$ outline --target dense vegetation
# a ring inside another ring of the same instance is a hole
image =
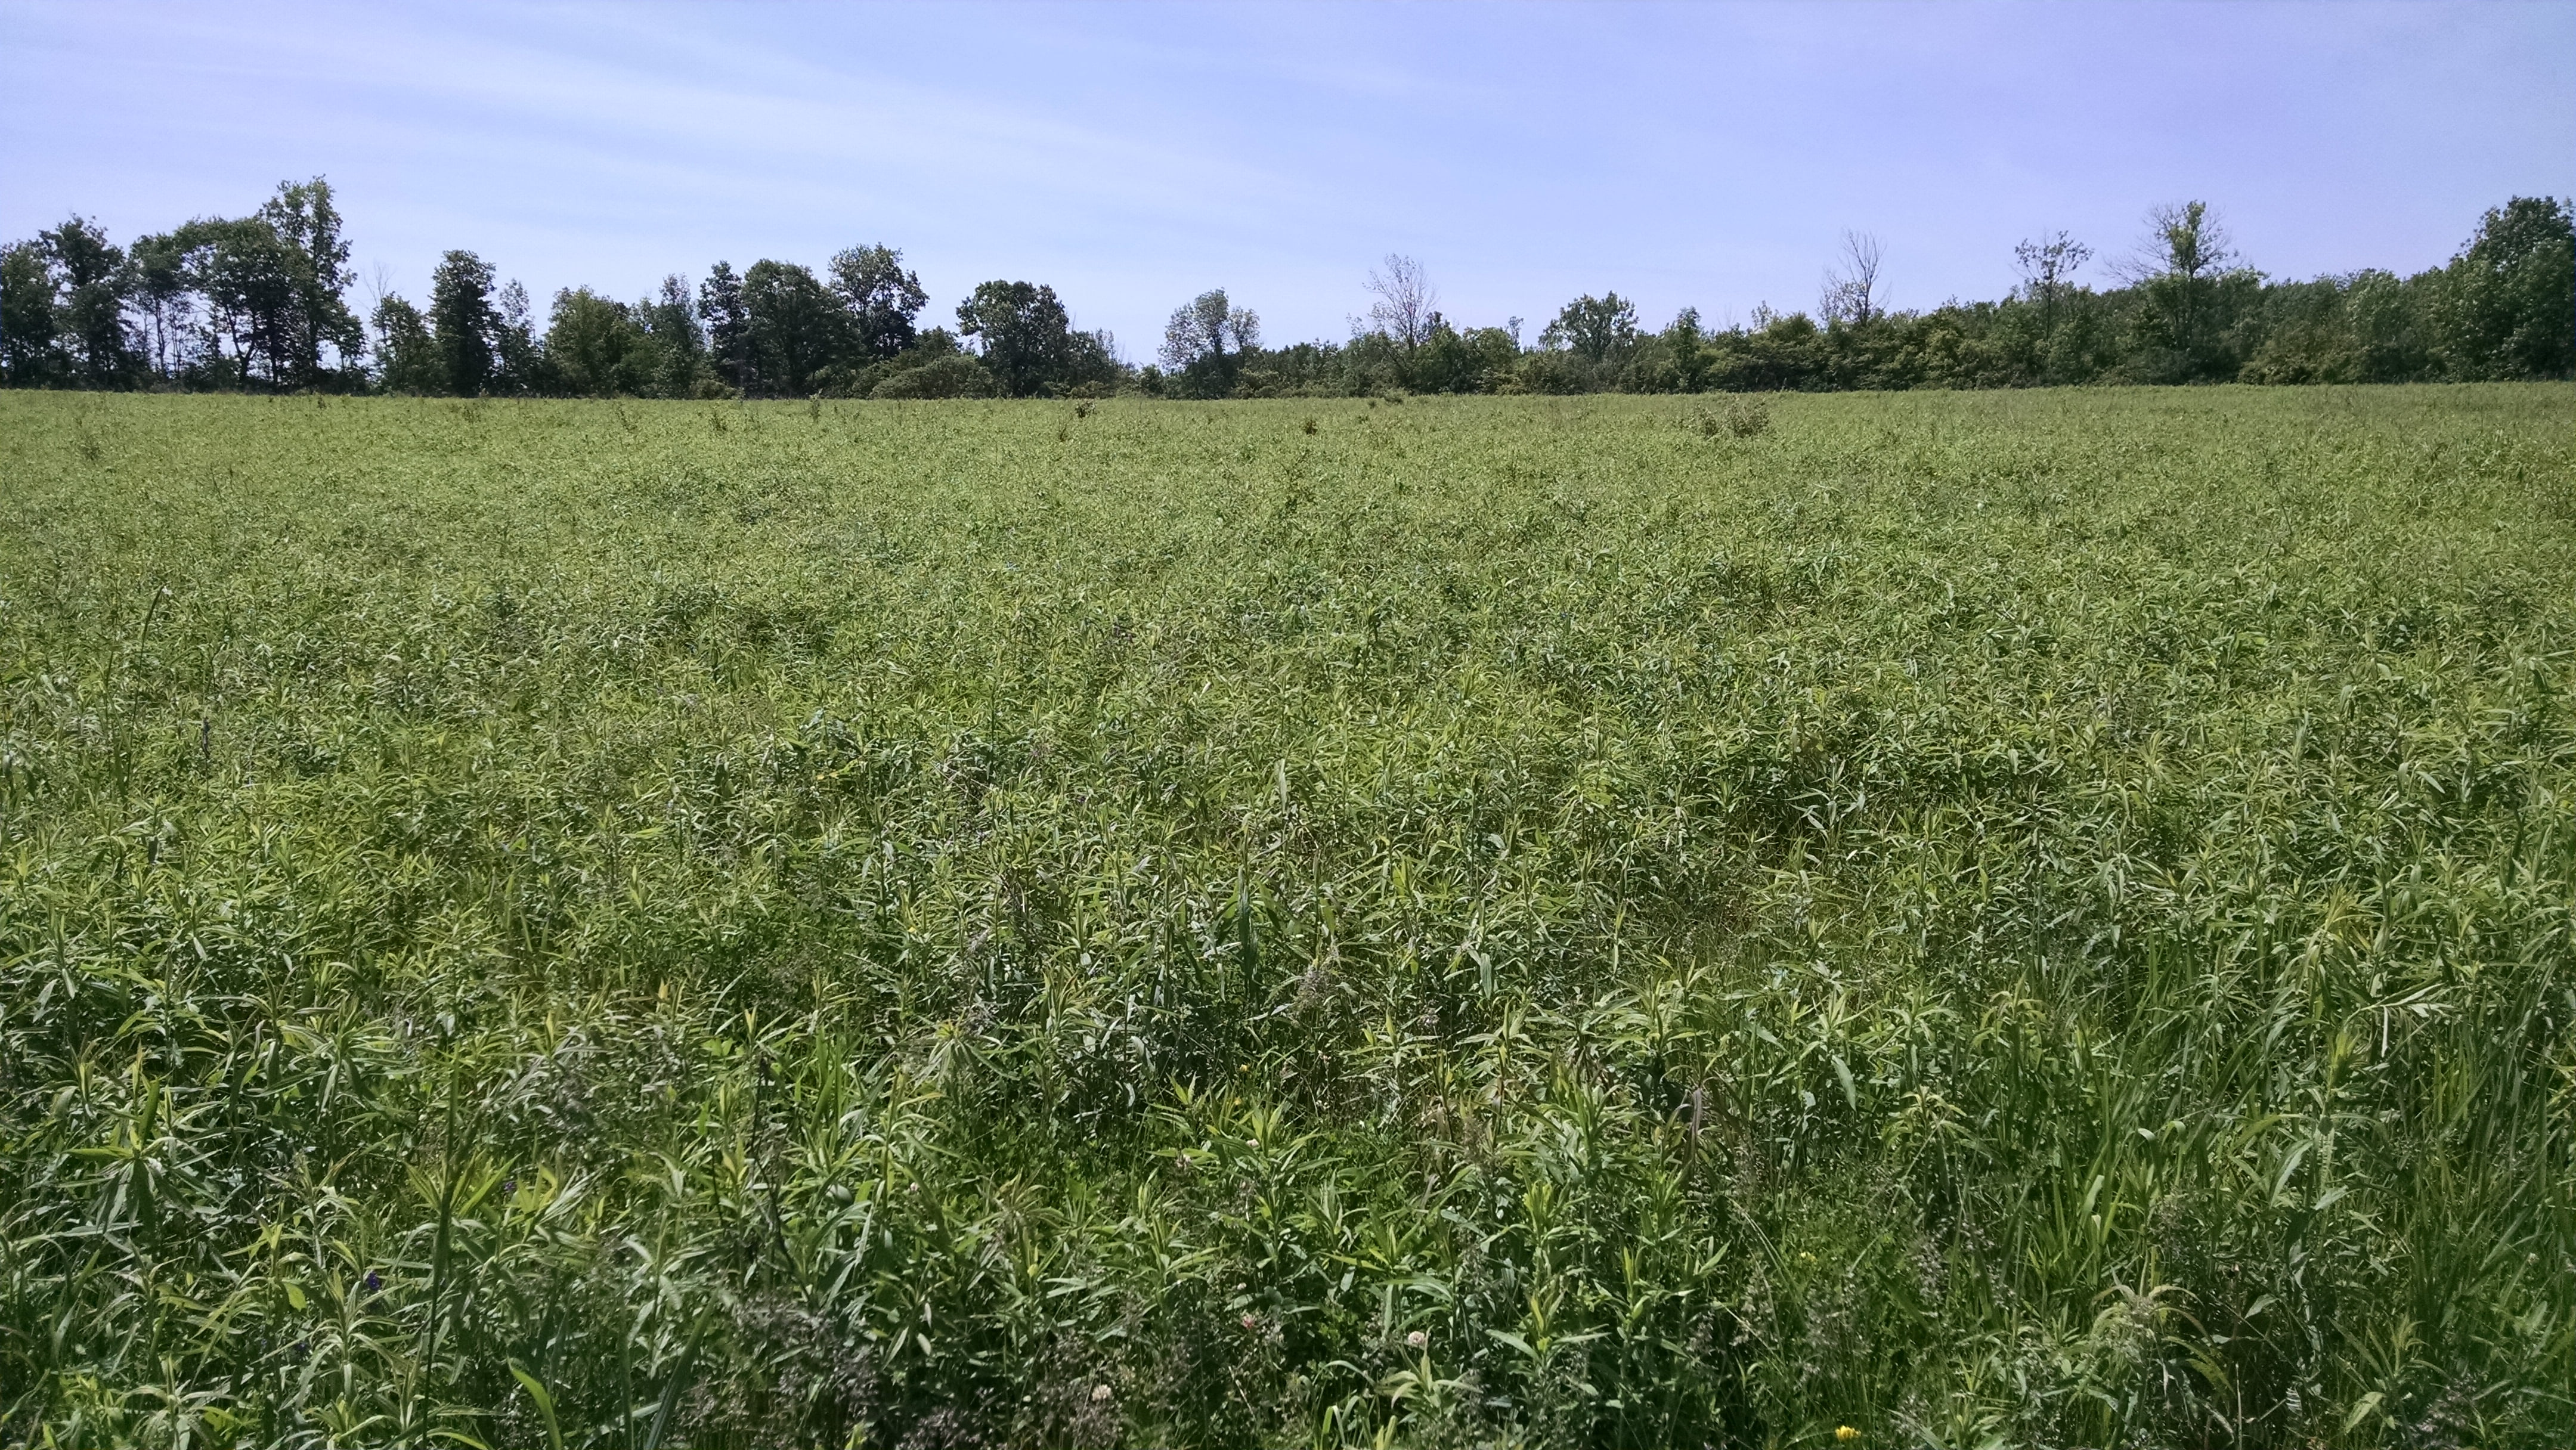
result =
[[[80,217],[0,251],[0,372],[9,386],[364,391],[420,395],[681,398],[1312,397],[1429,393],[1669,393],[2015,387],[2075,383],[2350,383],[2564,379],[2576,371],[2576,225],[2565,202],[2519,197],[2488,213],[2451,263],[2407,278],[2375,269],[2303,282],[2273,281],[2244,263],[2203,203],[2156,209],[2138,252],[2109,266],[2119,284],[2098,290],[2079,279],[2094,252],[2062,232],[2016,249],[2023,282],[2005,301],[1888,312],[1876,240],[1850,236],[1813,315],[1758,309],[1751,324],[1712,329],[1689,307],[1656,332],[1615,292],[1572,300],[1525,346],[1522,325],[1462,326],[1445,317],[1421,264],[1398,256],[1367,279],[1374,301],[1349,340],[1263,348],[1257,313],[1213,289],[1174,310],[1155,364],[1129,366],[1107,333],[1080,330],[1053,288],[1024,281],[987,281],[955,309],[956,328],[919,326],[929,295],[893,248],[850,247],[823,270],[765,258],[739,273],[720,260],[697,285],[674,273],[655,295],[629,304],[582,287],[560,291],[541,321],[524,290],[470,251],[445,254],[425,309],[396,294],[380,297],[363,325],[345,299],[355,275],[327,182],[286,185],[250,218],[199,220],[122,248]]]
[[[2576,594],[2576,415],[2564,386],[1270,403],[670,404],[28,394],[0,405],[0,1441],[65,1446],[1819,1445],[2564,1446],[2576,1421]]]

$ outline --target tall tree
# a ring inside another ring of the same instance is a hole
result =
[[[1409,353],[1430,339],[1439,299],[1422,263],[1411,256],[1391,253],[1385,257],[1382,268],[1370,272],[1366,283],[1374,299],[1368,316],[1376,328]]]
[[[373,311],[374,348],[379,386],[391,393],[432,396],[445,390],[448,379],[445,362],[432,329],[419,310],[401,296],[388,294],[381,298]]]
[[[129,383],[136,358],[125,320],[128,276],[124,251],[112,245],[96,223],[74,216],[56,228],[39,234],[46,255],[62,281],[57,334],[70,346],[78,380],[88,387],[113,387]]]
[[[1245,354],[1259,346],[1259,317],[1251,309],[1233,307],[1223,289],[1212,289],[1175,310],[1168,321],[1160,356],[1165,366],[1189,379],[1200,394],[1219,393],[1231,388]]]
[[[1840,262],[1826,271],[1819,313],[1828,321],[1839,321],[1854,325],[1866,325],[1879,317],[1883,310],[1880,276],[1884,250],[1875,235],[1845,230],[1842,235]]]
[[[56,320],[60,287],[43,243],[23,240],[0,250],[0,367],[5,367],[7,385],[14,387],[40,386],[57,380]]]
[[[177,233],[159,233],[138,238],[128,253],[133,275],[132,301],[146,322],[152,372],[161,379],[173,378],[188,365],[197,286],[190,250]]]
[[[750,321],[743,297],[743,280],[725,260],[716,262],[699,288],[696,312],[705,326],[707,351],[717,372],[724,381],[745,394],[752,392],[755,380],[750,343]]]
[[[275,328],[282,384],[311,387],[321,380],[324,348],[346,360],[364,346],[364,331],[345,298],[356,277],[347,264],[350,252],[327,180],[317,177],[303,184],[280,183],[276,195],[261,207],[256,218],[267,225],[278,241],[277,260],[283,271],[283,308]]]
[[[693,308],[691,287],[686,276],[674,273],[663,278],[657,296],[638,304],[635,309],[639,322],[666,348],[693,355],[704,351],[704,337]]]
[[[433,274],[428,320],[434,337],[444,391],[454,396],[476,396],[490,389],[500,369],[499,338],[501,319],[493,303],[493,268],[471,251],[449,250]]]
[[[2160,344],[2174,356],[2170,374],[2177,380],[2213,375],[2233,376],[2216,355],[2215,321],[2218,281],[2235,258],[2226,229],[2205,202],[2196,201],[2153,207],[2147,217],[2147,236],[2125,269],[2144,293],[2150,345]]]
[[[280,386],[290,378],[294,353],[292,318],[296,296],[296,264],[270,222],[257,216],[238,219],[202,219],[185,224],[175,236],[192,257],[191,273],[207,306],[209,335],[215,339],[213,381],[231,386],[263,381]]]
[[[762,259],[744,273],[741,295],[748,322],[749,347],[762,390],[790,397],[805,396],[816,373],[848,351],[850,319],[831,292],[805,266]]]
[[[2043,330],[2053,335],[2057,309],[2073,286],[2072,277],[2092,255],[2091,249],[2061,230],[2034,240],[2025,240],[2015,247],[2015,259],[2023,280],[2022,295],[2042,309]]]
[[[692,304],[692,291],[687,277],[672,273],[664,278],[657,296],[634,306],[633,313],[656,345],[658,374],[655,389],[665,397],[686,397],[696,392],[706,364],[705,340]]]
[[[2028,364],[2036,381],[2057,381],[2064,367],[2059,346],[2061,324],[2075,290],[2074,274],[2093,256],[2090,248],[2062,230],[2017,244],[2014,257],[2022,279],[2020,297],[2038,310],[2038,332]]]
[[[1068,313],[1050,286],[995,279],[979,285],[957,311],[961,334],[979,340],[984,362],[1008,396],[1030,397],[1066,381],[1076,370],[1078,352]]]
[[[658,370],[655,342],[625,305],[581,288],[557,291],[543,348],[566,391],[581,395],[605,397],[641,395],[653,390]]]
[[[2567,377],[2571,368],[2571,327],[2576,327],[2576,222],[2566,201],[2518,197],[2484,215],[2477,233],[2441,274],[2436,305],[2438,343],[2447,372],[2458,378],[2533,379]]]
[[[531,302],[524,284],[514,279],[499,289],[494,298],[495,327],[493,334],[496,364],[492,391],[504,394],[550,394],[560,390],[560,379],[554,375],[552,363],[537,335]]]
[[[1598,299],[1587,294],[1565,305],[1540,335],[1541,345],[1553,349],[1567,349],[1597,365],[1631,349],[1639,337],[1635,304],[1610,291]]]
[[[857,352],[869,358],[892,358],[911,346],[917,337],[915,319],[926,306],[929,297],[914,273],[901,267],[902,252],[881,245],[849,248],[835,255],[830,266],[830,286],[850,315],[850,339]]]
[[[1694,306],[1684,306],[1661,336],[1671,358],[1676,386],[1682,391],[1695,392],[1701,388],[1710,360],[1705,344],[1707,335],[1698,309]]]

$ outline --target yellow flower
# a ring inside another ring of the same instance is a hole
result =
[[[1836,1441],[1846,1443],[1857,1442],[1861,1437],[1861,1433],[1855,1428],[1847,1425],[1837,1426],[1834,1434]]]

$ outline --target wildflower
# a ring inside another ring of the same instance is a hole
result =
[[[382,1282],[379,1273],[371,1269],[365,1276],[364,1285],[366,1291],[372,1294],[381,1290]]]
[[[1113,1392],[1110,1386],[1106,1382],[1095,1385],[1091,1393],[1092,1402],[1099,1403],[1107,1402],[1112,1398]]]
[[[1837,1442],[1848,1443],[1856,1442],[1861,1438],[1861,1434],[1856,1428],[1846,1425],[1837,1426],[1834,1434]]]
[[[1418,1329],[1407,1333],[1405,1342],[1408,1346],[1414,1348],[1423,1348],[1427,1343],[1427,1332]]]
[[[1247,1147],[1257,1149],[1260,1145],[1260,1140],[1256,1137],[1247,1138]]]
[[[1257,1316],[1247,1311],[1240,1318],[1241,1327],[1248,1331],[1255,1329],[1258,1323]]]

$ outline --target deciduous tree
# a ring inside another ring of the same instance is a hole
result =
[[[565,390],[578,395],[605,397],[643,395],[653,390],[659,362],[654,341],[625,305],[583,288],[558,290],[553,304],[543,348]]]
[[[499,340],[501,321],[492,297],[493,269],[470,251],[450,250],[434,272],[428,318],[434,339],[444,391],[457,396],[475,397],[491,387],[500,369]]]
[[[2576,223],[2566,202],[2548,198],[2517,197],[2485,214],[2476,235],[2440,274],[2435,331],[2446,372],[2462,379],[2562,378],[2571,371],[2571,327],[2576,327]]]
[[[127,386],[137,359],[124,318],[128,280],[125,252],[113,245],[95,222],[75,216],[39,236],[45,254],[60,282],[56,335],[69,346],[73,375],[87,387]]]
[[[929,300],[915,273],[901,267],[902,252],[880,245],[850,248],[835,255],[830,266],[830,286],[850,315],[849,336],[855,351],[868,359],[891,359],[912,345],[918,336],[915,320]]]
[[[22,240],[0,250],[0,367],[4,367],[9,387],[42,386],[57,380],[56,321],[60,287],[42,242]]]
[[[1638,338],[1635,304],[1611,292],[1597,298],[1587,294],[1565,305],[1539,336],[1542,347],[1568,350],[1597,366],[1626,351]]]
[[[984,364],[1009,397],[1038,395],[1051,384],[1061,385],[1074,370],[1077,350],[1067,311],[1051,287],[1019,281],[994,280],[979,285],[957,309],[961,335],[978,340]]]
[[[749,394],[756,382],[751,347],[749,315],[744,301],[742,279],[725,260],[716,262],[698,288],[697,313],[705,327],[708,356],[720,378],[738,391]]]
[[[374,350],[378,385],[388,392],[426,396],[444,391],[449,377],[435,336],[428,322],[414,305],[398,295],[387,294],[379,300],[373,312]]]
[[[1375,299],[1368,314],[1373,325],[1409,352],[1429,340],[1438,306],[1438,296],[1421,261],[1411,256],[1389,253],[1380,269],[1370,271],[1366,285]]]
[[[744,275],[741,296],[747,319],[749,348],[762,391],[790,397],[805,397],[814,375],[849,350],[851,320],[832,293],[804,266],[765,259],[753,264]]]
[[[1187,391],[1202,396],[1222,395],[1232,387],[1245,355],[1259,346],[1259,316],[1251,310],[1233,306],[1223,289],[1212,289],[1175,310],[1168,321],[1160,354],[1162,364],[1183,379]]]
[[[1826,271],[1819,313],[1828,321],[1838,321],[1857,326],[1869,324],[1883,312],[1880,278],[1884,250],[1875,235],[1845,230],[1842,235],[1840,262]]]
[[[256,214],[275,237],[274,261],[281,271],[281,306],[273,327],[280,384],[312,387],[321,381],[325,348],[341,359],[351,358],[364,347],[364,331],[345,297],[356,276],[348,266],[350,252],[327,180],[317,177],[303,184],[281,183],[276,194]]]

